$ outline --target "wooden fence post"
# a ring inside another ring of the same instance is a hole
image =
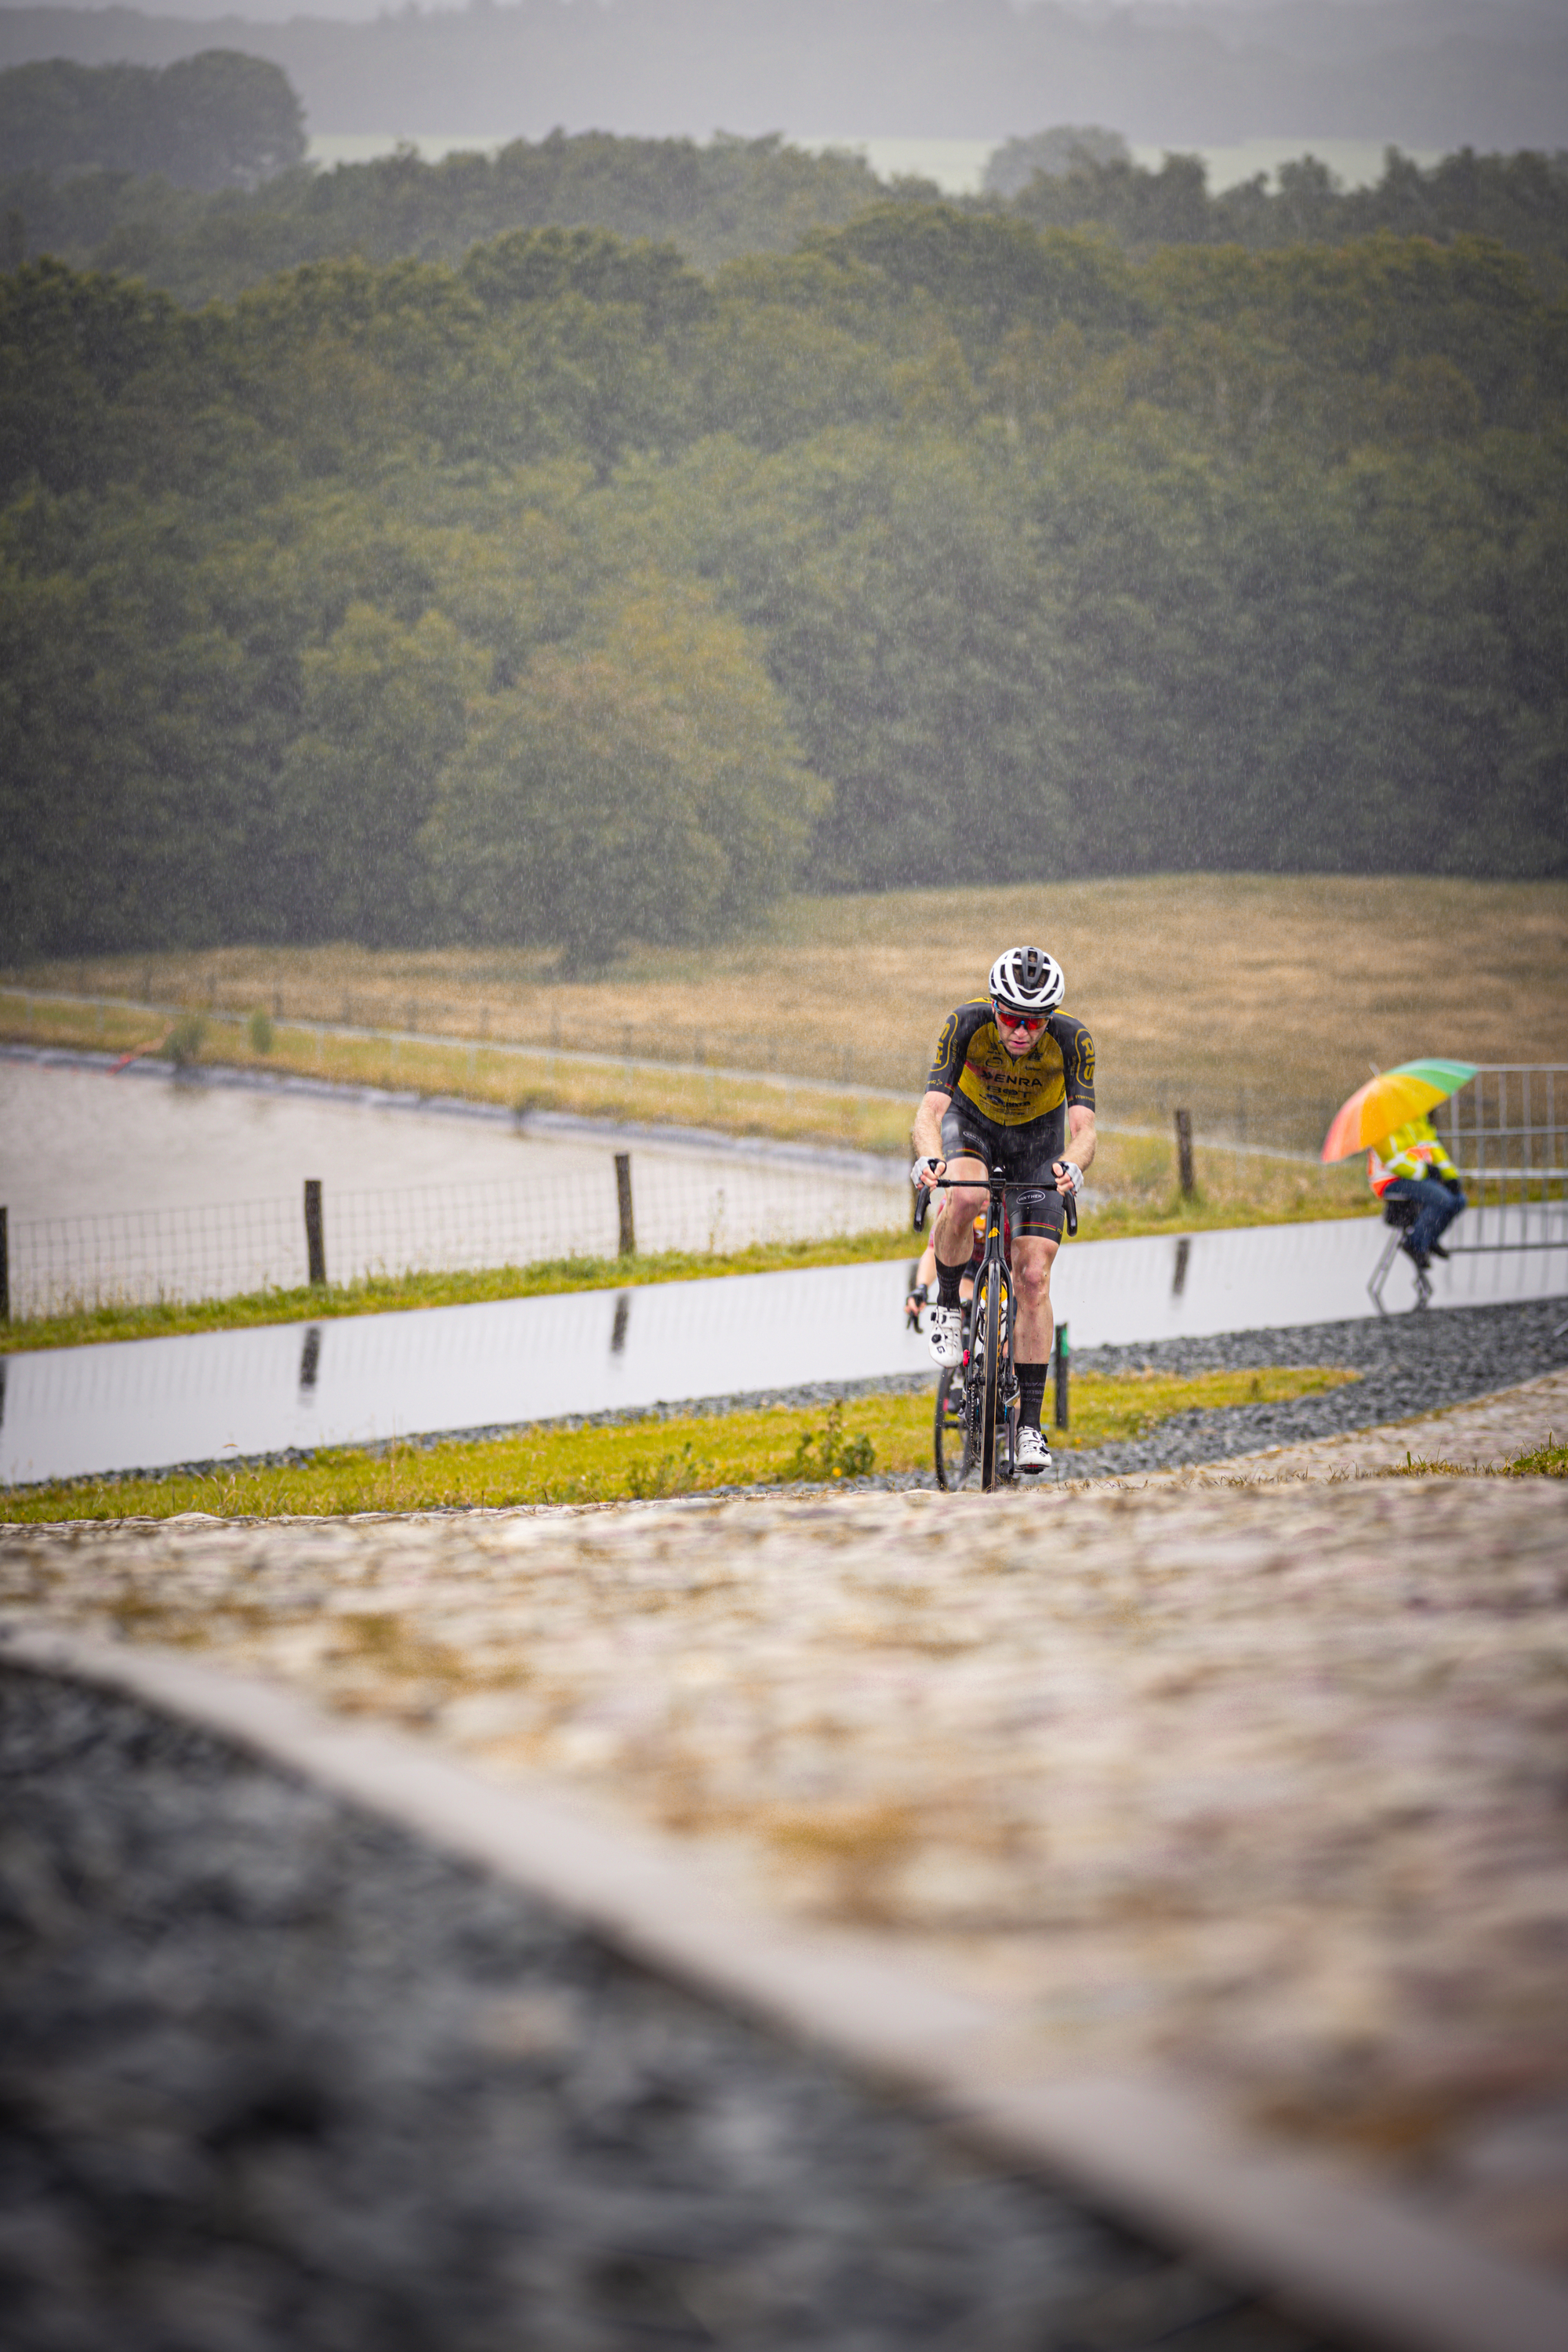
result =
[[[1054,1420],[1056,1427],[1065,1431],[1069,1427],[1069,1347],[1068,1324],[1063,1321],[1057,1324],[1053,1349],[1054,1391]]]
[[[1174,1120],[1180,1190],[1184,1196],[1190,1197],[1195,1190],[1194,1168],[1191,1116],[1187,1108],[1177,1108],[1174,1112]]]
[[[619,1226],[619,1255],[625,1258],[636,1255],[636,1248],[630,1155],[623,1152],[615,1155]]]
[[[304,1180],[304,1214],[308,1258],[308,1281],[311,1286],[325,1286],[327,1279],[325,1263],[322,1216],[321,1183],[320,1180]]]

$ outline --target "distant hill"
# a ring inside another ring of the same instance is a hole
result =
[[[385,14],[366,24],[300,16],[285,22],[209,16],[199,22],[119,8],[0,8],[0,67],[50,58],[161,66],[216,46],[273,60],[289,74],[315,133],[439,131],[490,140],[591,127],[639,135],[788,130],[826,134],[998,137],[1062,121],[1109,122],[1135,142],[1199,147],[1253,137],[1369,138],[1422,150],[1568,146],[1568,29],[1561,12],[1482,0],[1392,0],[1378,8],[1289,0],[1279,8],[1204,5],[1089,16],[1043,0],[1018,11],[1006,0],[780,0],[744,8],[732,0],[523,0],[510,7],[476,0],[466,11]]]

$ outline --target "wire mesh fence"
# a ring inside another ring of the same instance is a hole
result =
[[[298,1203],[271,1200],[106,1213],[89,1216],[48,1218],[12,1223],[9,1234],[9,1307],[12,1317],[24,1318],[102,1304],[198,1300],[298,1283],[305,1279],[304,1229]]]
[[[1540,1066],[1482,1066],[1473,1079],[1433,1113],[1434,1123],[1460,1174],[1472,1205],[1486,1212],[1484,1219],[1471,1219],[1446,1243],[1451,1253],[1564,1246],[1568,1233],[1568,1067]]]
[[[270,1200],[17,1222],[9,1228],[9,1313],[22,1318],[104,1304],[187,1303],[306,1284],[309,1275],[306,1222],[301,1200]],[[372,1276],[485,1269],[574,1256],[615,1257],[626,1235],[614,1155],[605,1153],[601,1169],[526,1181],[323,1192],[321,1203],[326,1274],[335,1283]],[[909,1188],[900,1176],[850,1170],[827,1171],[738,1160],[721,1170],[647,1152],[628,1166],[633,1238],[641,1252],[729,1253],[752,1243],[806,1239],[881,1229],[908,1223]]]

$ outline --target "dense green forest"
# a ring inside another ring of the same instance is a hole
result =
[[[1390,148],[1380,181],[1367,187],[1344,188],[1324,164],[1309,154],[1280,166],[1271,184],[1264,173],[1220,192],[1210,192],[1201,157],[1169,153],[1157,170],[1140,166],[1130,159],[1077,154],[1068,170],[1038,174],[1013,197],[1014,209],[1038,226],[1100,227],[1129,253],[1142,256],[1166,243],[1237,244],[1256,251],[1306,241],[1337,244],[1377,235],[1421,236],[1444,243],[1461,236],[1491,237],[1531,257],[1549,291],[1568,293],[1568,154],[1481,155],[1466,149],[1425,167]]]
[[[843,226],[879,201],[939,196],[930,184],[881,184],[858,155],[807,153],[777,139],[641,139],[560,132],[426,164],[413,150],[328,172],[281,171],[262,184],[206,194],[127,169],[52,173],[42,166],[7,171],[5,158],[20,151],[0,140],[0,213],[8,222],[15,260],[49,254],[79,267],[139,275],[190,304],[235,296],[283,268],[336,257],[460,261],[469,247],[517,227],[600,226],[626,238],[671,242],[701,271],[751,253],[791,251],[810,229]],[[1454,154],[1426,169],[1391,149],[1376,186],[1345,190],[1310,156],[1228,191],[1210,193],[1201,158],[1173,154],[1153,171],[1121,154],[1068,151],[1068,164],[1014,185],[1017,170],[999,177],[1013,192],[962,201],[962,211],[1014,213],[1037,226],[1093,228],[1140,259],[1165,244],[1238,244],[1254,250],[1386,234],[1497,238],[1531,260],[1544,292],[1568,295],[1568,157]],[[1057,139],[1047,134],[999,150],[994,167]],[[0,74],[0,88],[44,69]],[[1114,134],[1086,133],[1113,151]]]
[[[306,152],[302,109],[282,69],[267,60],[214,48],[159,68],[131,64],[89,68],[58,58],[0,71],[0,174],[34,174],[46,181],[87,173],[112,175],[121,186],[155,175],[180,187],[199,190],[247,189],[279,172],[302,164]]]
[[[472,937],[554,942],[577,965],[627,938],[687,939],[752,919],[782,888],[1205,867],[1531,875],[1568,871],[1568,318],[1523,258],[1485,240],[1372,236],[1341,247],[1168,246],[1134,262],[1100,234],[1036,226],[1016,214],[903,200],[700,276],[676,251],[584,228],[509,231],[449,261],[326,259],[196,311],[133,282],[42,260],[0,279],[0,924],[7,956],[225,939]]]
[[[101,170],[65,179],[37,169],[0,177],[0,212],[12,216],[24,257],[50,254],[81,267],[135,273],[190,303],[232,297],[281,269],[335,257],[459,261],[469,247],[515,227],[599,226],[626,238],[671,241],[700,269],[752,252],[790,250],[810,228],[843,225],[890,193],[859,156],[807,154],[775,137],[698,142],[555,132],[536,143],[519,139],[494,154],[462,152],[428,164],[411,148],[363,163],[285,173],[254,191],[205,197],[158,179]]]

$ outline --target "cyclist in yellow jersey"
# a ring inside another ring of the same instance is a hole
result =
[[[1016,1466],[1031,1475],[1054,1467],[1040,1424],[1053,1332],[1049,1276],[1064,1224],[1063,1196],[1079,1192],[1096,1151],[1093,1042],[1083,1023],[1059,1010],[1066,982],[1057,961],[1037,948],[1008,950],[993,964],[987,993],[956,1008],[944,1024],[912,1133],[915,1182],[928,1186],[939,1176],[984,1178],[987,1168],[1000,1167],[1009,1179],[1030,1188],[1008,1196],[1016,1309],[1015,1365],[1021,1388]],[[933,1233],[939,1299],[931,1309],[929,1343],[933,1360],[949,1368],[962,1361],[961,1282],[970,1257],[971,1220],[987,1205],[984,1189],[945,1192]]]

